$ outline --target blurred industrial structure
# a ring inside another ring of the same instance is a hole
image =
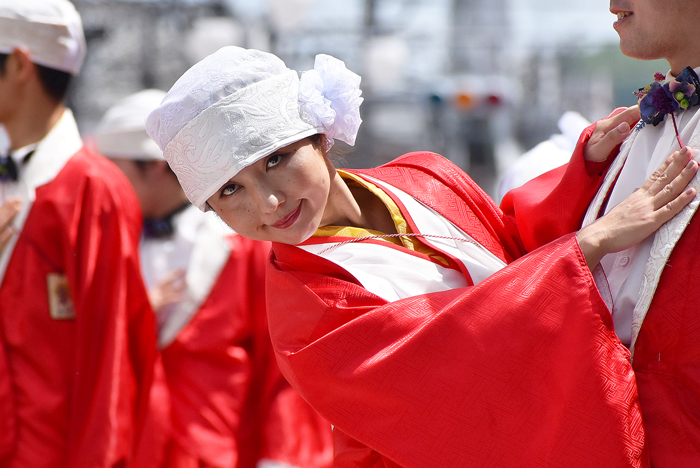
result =
[[[616,103],[612,72],[568,74],[564,65],[588,53],[570,44],[546,44],[514,55],[507,11],[512,0],[325,0],[323,9],[313,0],[73,0],[82,15],[88,38],[89,55],[82,73],[75,84],[70,99],[83,134],[89,135],[100,116],[115,100],[149,86],[167,90],[190,65],[224,45],[237,45],[268,50],[281,57],[291,69],[311,69],[316,53],[328,53],[344,60],[349,68],[363,76],[363,123],[356,148],[346,157],[345,166],[362,167],[380,164],[408,151],[429,150],[444,154],[470,173],[487,192],[493,194],[500,174],[519,155],[556,131],[556,122],[565,110],[576,110],[593,121],[607,113]]]

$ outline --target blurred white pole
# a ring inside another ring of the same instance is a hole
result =
[[[215,52],[222,47],[230,45],[234,45],[239,46],[243,45],[244,33],[240,24],[236,21],[227,17],[204,17],[196,19],[186,38],[185,47],[185,53],[188,60],[192,63],[198,62],[207,56]]]
[[[308,8],[312,0],[268,0],[269,15],[272,26],[277,33],[293,32],[297,31],[303,27],[304,22]]]
[[[399,88],[404,75],[408,59],[410,55],[410,51],[408,46],[404,40],[396,36],[386,36],[382,37],[372,37],[367,39],[365,44],[364,67],[364,78],[374,92],[381,92],[395,90]]]

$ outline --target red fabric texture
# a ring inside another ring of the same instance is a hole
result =
[[[397,468],[399,466],[365,445],[348,436],[336,427],[333,432],[334,438],[334,454],[336,467],[348,467],[352,466],[370,468]]]
[[[285,380],[278,368],[269,338],[264,296],[261,292],[264,285],[265,266],[270,247],[269,243],[256,242],[239,236],[230,236],[231,254],[207,298],[195,315],[173,342],[161,351],[165,380],[160,383],[169,394],[167,398],[154,396],[153,406],[159,417],[168,416],[170,424],[151,420],[153,434],[171,432],[153,443],[165,447],[159,457],[152,449],[150,459],[142,459],[140,466],[233,468],[254,468],[259,460],[266,459],[298,467],[319,468],[329,467],[332,462],[332,438],[329,424],[313,410]]]
[[[0,460],[12,453],[14,447],[16,432],[16,417],[14,405],[14,398],[12,386],[12,382],[8,366],[4,343],[0,343]]]
[[[633,362],[651,462],[653,468],[671,468],[700,466],[700,315],[697,310],[700,299],[700,252],[698,248],[700,241],[700,217],[696,214],[675,247],[663,271],[653,299],[636,341]],[[578,146],[586,145],[584,139]]]
[[[304,398],[334,425],[336,448],[335,466],[389,467],[500,466],[593,467],[646,467],[648,463],[634,377],[626,348],[615,337],[609,313],[596,288],[574,236],[568,235],[521,258],[476,286],[416,296],[389,303],[365,290],[354,278],[337,265],[290,245],[275,244],[267,274],[268,310],[272,340],[283,373]],[[377,169],[353,172],[368,174],[397,186],[446,217],[508,263],[528,247],[545,241],[551,234],[534,229],[547,203],[512,200],[516,213],[505,216],[465,174],[437,154],[410,154]],[[569,173],[575,179],[596,186],[582,164]],[[561,213],[571,225],[582,216],[583,208]],[[565,205],[555,195],[547,200],[556,210]],[[518,238],[516,224],[527,236]],[[572,192],[561,190],[560,197],[569,197]]]
[[[1,467],[68,467],[85,468],[125,466],[140,435],[156,351],[154,319],[141,278],[138,260],[138,243],[141,219],[138,202],[128,181],[111,162],[84,149],[70,159],[54,180],[36,190],[36,199],[20,234],[0,290],[0,325],[8,366],[0,375],[9,376],[16,423],[16,438],[9,455],[0,462]],[[58,320],[50,317],[46,276],[52,273],[64,274],[67,279],[76,319]]]

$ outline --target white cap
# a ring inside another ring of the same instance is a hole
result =
[[[66,0],[0,0],[0,53],[9,54],[17,47],[26,47],[31,53],[32,61],[39,65],[76,75],[80,70],[86,54],[86,46],[81,19],[73,4]]]
[[[94,137],[99,153],[111,159],[162,160],[163,156],[161,149],[147,134],[145,128],[145,121],[148,116],[161,102],[166,94],[163,90],[147,89],[124,98],[108,109],[98,124]]]
[[[346,69],[342,61],[326,55],[317,56],[314,70],[305,72],[300,79],[296,71],[290,69],[277,57],[269,53],[230,46],[221,49],[193,66],[173,86],[160,105],[147,119],[146,131],[158,144],[190,201],[204,211],[208,199],[242,169],[271,154],[278,149],[317,133],[325,133],[329,140],[337,138],[353,145],[360,125],[359,107],[361,102],[360,77]]]

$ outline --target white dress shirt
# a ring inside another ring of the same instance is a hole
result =
[[[606,275],[613,303],[613,315],[615,331],[622,342],[629,346],[631,341],[633,312],[638,300],[641,287],[654,236],[652,235],[638,245],[623,251],[607,255],[601,260],[601,265]],[[610,195],[606,209],[606,213],[630,195],[675,151],[680,149],[675,132],[673,122],[670,116],[666,116],[663,122],[655,127],[649,124],[644,126],[632,143],[629,156]],[[675,116],[681,140],[684,145],[688,144],[692,136],[700,131],[700,114],[697,106],[692,109],[678,113]],[[698,160],[698,148],[694,148]],[[673,76],[668,73],[667,81]],[[606,286],[599,284],[600,290]]]

